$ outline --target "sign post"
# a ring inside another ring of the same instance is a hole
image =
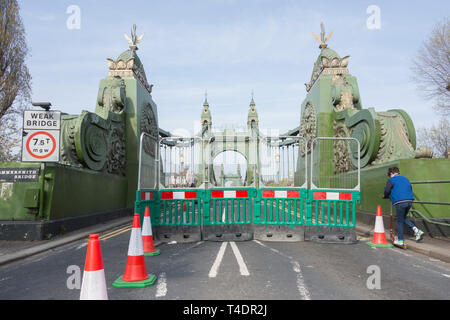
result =
[[[56,111],[25,110],[24,113],[23,134],[22,145],[22,162],[59,162],[59,156],[61,112]]]

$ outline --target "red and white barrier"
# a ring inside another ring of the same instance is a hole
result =
[[[262,197],[265,198],[299,198],[300,192],[297,190],[263,190],[262,193]]]
[[[314,199],[317,200],[352,200],[352,193],[344,192],[314,192]]]
[[[161,192],[161,198],[164,199],[174,199],[178,200],[189,199],[196,199],[197,197],[197,192],[195,191],[178,191],[174,192],[170,191],[164,192],[165,191]]]
[[[248,198],[248,190],[212,190],[211,195],[212,198]]]
[[[154,192],[141,192],[140,195],[140,200],[154,200]]]

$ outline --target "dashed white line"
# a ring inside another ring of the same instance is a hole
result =
[[[297,283],[297,288],[301,296],[306,300],[311,300],[310,294],[309,291],[306,286],[303,279],[303,275],[299,264],[298,261],[293,260],[293,258],[283,253],[264,244],[257,240],[252,240],[255,242],[264,247],[269,249],[286,258],[290,260],[290,262],[293,266],[293,271],[297,274],[297,278],[296,285]]]
[[[166,296],[167,292],[167,286],[166,275],[163,271],[158,277],[157,291],[155,295],[156,298]]]
[[[230,244],[237,260],[237,262],[238,262],[241,275],[245,276],[249,276],[250,275],[246,265],[238,248],[236,244],[232,241]]]
[[[217,276],[218,269],[220,265],[223,258],[224,253],[227,245],[227,242],[223,242],[221,246],[214,262],[210,270],[209,275],[210,278],[213,278]]]

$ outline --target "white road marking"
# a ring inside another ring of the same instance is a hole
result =
[[[220,265],[223,258],[224,253],[227,245],[227,242],[223,242],[220,248],[216,258],[210,270],[209,275],[210,278],[213,278],[217,276],[218,269]]]
[[[88,242],[85,242],[83,243],[78,246],[77,246],[76,250],[78,250],[88,245]]]
[[[163,271],[158,277],[157,291],[155,295],[156,298],[166,296],[167,292],[167,284],[166,279],[166,275]]]
[[[412,255],[406,253],[402,251],[404,249],[396,248],[389,248],[390,250],[403,255],[409,257]]]
[[[294,260],[293,259],[293,258],[283,253],[264,244],[257,240],[252,240],[255,242],[264,247],[269,249],[286,258],[290,260],[290,262],[293,266],[293,271],[297,274],[297,278],[296,285],[297,283],[297,288],[301,296],[306,300],[311,300],[310,294],[304,282],[302,273],[299,262]]]
[[[446,274],[441,274],[444,276],[448,278],[450,278],[450,275]]]
[[[238,262],[241,275],[245,276],[249,276],[250,275],[246,265],[238,248],[236,244],[232,241],[230,244],[237,260],[237,262]]]

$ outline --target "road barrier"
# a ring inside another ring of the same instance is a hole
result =
[[[251,240],[253,236],[252,222],[254,211],[254,198],[256,194],[256,189],[252,188],[238,188],[234,189],[224,188],[213,189],[205,190],[205,198],[203,204],[204,209],[203,214],[203,237],[205,240],[220,241],[234,241]]]
[[[238,241],[255,239],[279,241],[304,241],[351,243],[356,242],[356,207],[361,198],[360,183],[359,141],[352,138],[315,138],[309,143],[300,137],[266,137],[262,144],[266,146],[259,151],[271,161],[275,161],[276,167],[251,163],[249,171],[251,185],[243,187],[224,187],[210,181],[212,171],[210,158],[200,171],[196,159],[205,158],[195,153],[200,145],[211,143],[210,139],[172,137],[159,140],[159,144],[165,153],[161,161],[155,162],[158,173],[146,175],[159,181],[158,188],[139,188],[136,195],[135,212],[139,214],[142,222],[145,209],[148,205],[151,215],[151,221],[156,239],[165,242],[190,242],[203,240],[222,241]],[[337,158],[344,150],[350,150],[351,154],[346,158]],[[186,187],[196,181],[200,188]],[[171,159],[176,159],[176,164],[171,163]],[[280,153],[276,152],[276,147],[280,147]]]

